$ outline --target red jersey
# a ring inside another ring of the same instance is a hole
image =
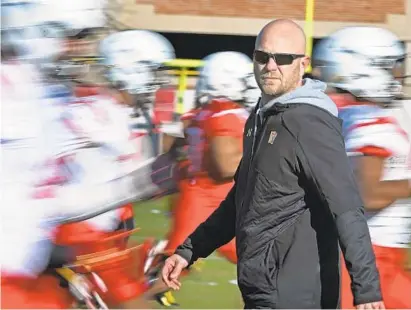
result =
[[[192,184],[196,184],[202,187],[215,186],[219,186],[208,175],[210,160],[209,147],[211,142],[214,137],[223,136],[230,136],[238,139],[239,146],[242,148],[242,141],[244,126],[249,114],[244,107],[234,102],[224,99],[215,99],[206,105],[189,113],[191,121],[190,125],[185,130],[185,134],[187,145],[187,156],[189,163],[182,175],[183,182],[189,182]]]

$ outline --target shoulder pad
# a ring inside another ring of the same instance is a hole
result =
[[[355,152],[366,147],[376,147],[387,151],[387,154],[401,154],[409,151],[409,142],[407,134],[398,124],[394,117],[392,117],[384,110],[373,113],[371,110],[366,113],[362,113],[359,115],[353,115],[349,118],[344,120],[344,136],[345,138],[347,151],[351,152]]]
[[[244,107],[237,103],[233,101],[229,100],[225,98],[214,98],[204,107],[216,113],[226,110],[244,108]]]

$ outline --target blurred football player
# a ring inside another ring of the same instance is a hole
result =
[[[43,133],[45,129],[42,101],[42,90],[38,73],[31,62],[36,60],[34,43],[40,37],[36,30],[33,18],[33,2],[2,1],[1,6],[1,89],[1,108],[2,112],[1,141],[1,169],[2,173],[1,184],[1,224],[2,228],[1,241],[1,308],[62,308],[70,306],[70,298],[66,292],[58,286],[58,280],[50,276],[40,276],[47,266],[52,250],[51,237],[54,226],[47,222],[46,210],[56,202],[52,199],[37,199],[33,198],[34,185],[39,172],[38,167],[49,158]]]
[[[170,80],[167,68],[164,63],[175,58],[174,48],[166,38],[159,34],[154,32],[141,30],[131,30],[116,33],[108,36],[99,44],[99,51],[102,58],[102,65],[106,68],[105,75],[110,82],[112,87],[118,91],[124,101],[129,102],[134,109],[133,131],[136,133],[148,133],[151,141],[150,145],[144,145],[144,151],[148,159],[159,154],[159,139],[157,134],[159,130],[156,121],[153,109],[154,107],[155,95],[160,88],[169,84]]]
[[[242,146],[242,136],[248,113],[245,106],[253,89],[251,81],[253,78],[252,74],[251,61],[246,55],[235,52],[219,52],[205,57],[196,88],[196,94],[197,108],[188,115],[189,120],[185,132],[187,164],[182,166],[179,172],[179,189],[180,193],[173,212],[173,221],[166,250],[171,253],[184,241],[197,225],[206,219],[218,206],[232,186],[233,177],[241,158]],[[237,259],[234,240],[219,249],[219,253],[226,257],[231,263],[236,263]]]
[[[155,93],[161,87],[169,83],[168,76],[164,63],[175,58],[174,49],[168,40],[158,33],[140,30],[129,30],[131,31],[118,32],[110,35],[99,43],[99,53],[102,58],[102,63],[105,68],[105,76],[110,83],[110,87],[118,92],[123,101],[134,109],[134,114],[132,128],[133,136],[139,139],[139,145],[140,155],[137,160],[141,163],[141,177],[135,186],[148,197],[155,197],[161,194],[161,189],[155,184],[151,183],[154,156],[158,154],[158,134],[153,113],[153,106]],[[151,298],[157,287],[152,287],[146,293],[144,297]],[[135,307],[135,303],[131,300],[125,306]],[[156,246],[150,252],[156,253]],[[145,265],[145,271],[149,268]]]
[[[177,163],[178,192],[171,201],[172,205],[172,226],[165,242],[165,249],[157,258],[157,263],[153,269],[154,277],[165,258],[174,252],[177,246],[187,238],[197,225],[204,221],[218,206],[232,186],[233,178],[242,155],[242,138],[245,122],[249,114],[247,109],[258,101],[255,81],[253,84],[252,62],[246,55],[236,52],[218,52],[205,57],[196,86],[196,97],[195,107],[181,116],[181,121],[184,133],[184,137],[174,139],[169,151],[171,160]],[[235,240],[221,247],[218,252],[231,262],[236,263],[237,259],[236,255]],[[163,292],[157,295],[157,299],[164,305],[176,305],[175,299],[171,295],[167,288],[162,283]]]
[[[38,27],[36,17],[37,3],[33,1],[1,1],[1,22],[2,40],[1,44],[2,66],[1,80],[2,92],[1,105],[2,113],[1,156],[2,175],[1,190],[2,194],[1,213],[2,228],[1,241],[2,254],[1,259],[1,308],[67,308],[71,306],[72,299],[68,291],[59,286],[59,281],[56,277],[43,273],[49,264],[55,260],[53,240],[55,227],[58,219],[70,215],[78,215],[93,207],[64,209],[54,190],[38,190],[37,183],[41,177],[49,172],[49,168],[46,164],[53,154],[47,134],[51,131],[49,120],[50,111],[45,103],[47,97],[42,78],[37,66],[47,54],[42,53],[42,45],[48,45],[52,50],[53,40],[44,40]]]
[[[322,41],[314,51],[314,59],[315,75],[328,83],[329,92],[339,108],[339,115],[343,122],[343,132],[347,152],[351,159],[361,188],[370,232],[381,280],[384,302],[387,308],[396,309],[411,309],[411,275],[405,266],[411,233],[411,187],[410,144],[408,135],[399,125],[390,109],[386,109],[401,92],[401,86],[394,73],[405,57],[404,47],[396,36],[387,30],[374,27],[349,27],[338,31]],[[342,309],[354,308],[348,272],[343,267],[342,280]]]
[[[88,49],[88,37],[102,27],[101,8],[94,6],[94,15],[85,9],[86,4],[93,5],[97,1],[73,1],[68,8],[64,3],[56,2],[49,3],[51,11],[57,13],[43,26],[50,36],[60,39],[62,44],[59,52],[54,59],[42,67],[47,74],[50,103],[57,110],[53,128],[59,133],[55,137],[57,158],[56,163],[56,175],[42,183],[58,183],[63,189],[76,188],[83,194],[76,197],[79,204],[93,197],[101,197],[102,203],[106,199],[114,199],[118,194],[110,191],[102,192],[103,187],[96,187],[94,183],[97,178],[102,185],[120,180],[122,175],[134,171],[141,164],[142,159],[137,152],[135,143],[131,138],[129,110],[115,101],[110,90],[96,87],[85,87],[76,85],[73,80],[80,81],[89,68],[72,62],[71,57],[79,52],[79,45],[81,50]],[[60,225],[56,234],[56,243],[61,246],[72,247],[77,256],[91,255],[96,256],[101,253],[100,262],[105,259],[103,254],[116,248],[111,241],[122,234],[113,234],[114,231],[132,229],[134,225],[132,214],[132,205],[128,204],[122,208],[111,211],[80,222]],[[147,307],[145,302],[135,301],[148,287],[143,275],[143,265],[145,253],[141,254],[137,263],[121,245],[115,256],[122,257],[122,266],[108,259],[104,268],[100,264],[97,274],[104,284],[105,290],[100,290],[99,294],[108,305],[136,308]],[[144,190],[134,183],[134,189]],[[70,255],[65,263],[75,263],[69,261]],[[124,102],[128,99],[123,97]]]

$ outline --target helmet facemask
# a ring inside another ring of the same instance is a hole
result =
[[[396,35],[385,29],[376,27],[361,26],[357,27],[346,27],[336,32],[329,37],[320,41],[314,50],[313,57],[313,66],[316,71],[317,76],[333,88],[347,92],[351,94],[360,101],[374,102],[380,104],[386,104],[391,102],[402,93],[402,89],[401,80],[404,74],[403,67],[405,55],[405,48]]]

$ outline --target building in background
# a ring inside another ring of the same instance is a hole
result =
[[[164,33],[182,33],[247,36],[255,36],[264,24],[275,18],[292,18],[304,27],[305,8],[306,0],[289,0],[285,1],[275,0],[172,0],[168,1],[156,0],[109,0],[109,13],[113,26],[118,29],[126,29],[133,28],[153,30]],[[397,34],[407,47],[411,56],[411,0],[366,0],[362,1],[352,0],[315,0],[314,27],[314,37],[319,39],[342,27],[353,25],[372,25],[386,28]],[[411,75],[411,58],[407,59],[407,75]],[[411,84],[411,78],[407,82]]]

